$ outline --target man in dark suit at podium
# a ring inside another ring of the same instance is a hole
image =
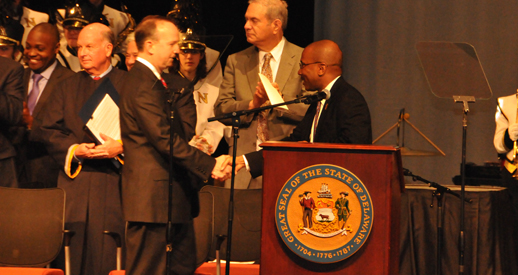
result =
[[[372,144],[371,120],[367,103],[361,93],[345,81],[342,75],[342,53],[338,45],[330,40],[321,40],[313,43],[306,47],[301,56],[299,74],[302,78],[305,89],[309,91],[322,91],[328,94],[326,98],[311,104],[300,124],[296,127],[291,135],[283,139],[283,141],[297,141],[354,144]],[[236,171],[246,166],[253,178],[262,175],[263,165],[262,151],[256,151],[236,158]]]

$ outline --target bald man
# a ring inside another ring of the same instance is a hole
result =
[[[103,24],[94,23],[83,28],[78,37],[78,55],[81,65],[84,70],[63,81],[51,95],[41,126],[42,137],[49,153],[58,163],[61,169],[58,179],[58,186],[66,191],[65,229],[76,232],[71,241],[71,275],[107,274],[116,268],[115,243],[109,236],[103,234],[103,230],[119,233],[124,241],[125,223],[122,216],[121,196],[119,187],[121,164],[113,159],[122,153],[122,144],[113,137],[102,135],[104,141],[103,145],[96,144],[83,130],[84,124],[78,114],[85,103],[103,81],[110,81],[119,93],[126,78],[126,72],[114,68],[110,63],[114,40],[114,36],[111,30]]]
[[[298,141],[353,144],[372,144],[371,120],[368,106],[364,98],[359,91],[345,81],[342,75],[342,53],[338,45],[330,40],[323,40],[312,43],[304,49],[300,60],[298,73],[302,78],[305,89],[309,91],[323,91],[329,94],[328,98],[312,103],[308,109],[303,119],[290,136],[286,137],[282,141]],[[253,178],[262,175],[263,164],[262,151],[256,151],[237,158],[236,163],[238,170],[246,166]]]

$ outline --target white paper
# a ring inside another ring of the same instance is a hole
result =
[[[272,84],[270,82],[267,77],[260,73],[259,72],[259,76],[264,87],[271,105],[279,104],[280,103],[284,103],[284,101],[276,88],[274,88]],[[275,108],[282,108],[288,110],[289,110],[287,106],[286,105],[282,105]]]
[[[100,133],[102,133],[116,140],[121,140],[120,126],[119,113],[119,109],[117,105],[107,93],[99,104],[92,115],[92,116],[86,124],[88,128],[99,142],[104,145],[105,141],[101,138]]]

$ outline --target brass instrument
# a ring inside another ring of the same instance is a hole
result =
[[[123,3],[121,6],[122,13],[123,12],[127,14],[129,20],[124,30],[119,33],[117,37],[116,42],[114,46],[115,49],[114,52],[120,52],[122,48],[122,46],[127,37],[130,33],[134,32],[136,25],[136,23],[134,19],[131,15],[131,14],[127,12],[127,8]]]

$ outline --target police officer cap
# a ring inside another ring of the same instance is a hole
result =
[[[181,33],[180,36],[180,40],[179,44],[180,50],[191,50],[204,51],[206,47],[205,43],[202,42],[201,37],[193,33],[192,29],[188,28],[190,29],[187,29],[186,33]]]
[[[3,21],[2,25],[0,25],[0,46],[19,46],[22,39],[24,31],[24,27],[17,21],[10,18],[11,17],[6,17]]]
[[[89,24],[89,21],[85,19],[85,17],[79,4],[76,4],[76,5],[66,9],[65,19],[63,21],[63,25],[65,26],[77,28],[82,28]]]

